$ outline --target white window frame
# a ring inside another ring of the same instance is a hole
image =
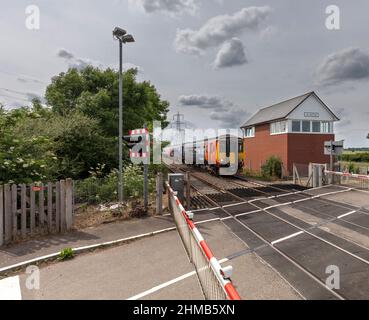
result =
[[[322,121],[321,124],[321,133],[325,134],[329,134],[332,133],[333,129],[332,131],[333,126],[332,122],[328,121]]]
[[[334,123],[331,121],[308,120],[304,119],[305,120],[290,119],[289,122],[289,132],[293,134],[333,134]],[[302,124],[303,121],[309,121],[310,123],[310,131],[308,132],[303,131]],[[300,131],[293,131],[292,129],[292,125],[293,121],[300,122]],[[313,122],[320,122],[320,131],[318,132],[314,132],[313,129]]]
[[[255,137],[255,127],[253,126],[254,127],[249,127],[244,129],[245,134],[245,138],[251,138]]]
[[[283,121],[278,121],[270,123],[270,135],[275,135],[284,134],[288,132],[288,122],[285,120],[281,120]],[[284,130],[282,130],[282,129],[284,125]]]

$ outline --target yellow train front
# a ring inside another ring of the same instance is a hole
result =
[[[200,140],[190,143],[185,143],[181,145],[171,146],[167,152],[175,163],[180,163],[192,166],[202,167],[207,169],[213,173],[219,175],[233,175],[237,173],[237,170],[243,167],[245,157],[243,143],[243,139],[238,137],[227,135],[208,139]]]
[[[209,139],[208,141],[204,143],[205,147],[204,148],[205,155],[204,157],[205,161],[205,166],[214,173],[218,175],[235,175],[237,170],[243,167],[245,157],[244,153],[243,140],[244,139],[236,137],[232,137],[229,135],[224,135],[213,139]],[[231,139],[237,139],[237,141],[231,141]],[[233,168],[235,170],[227,170]],[[235,145],[231,146],[233,142]]]

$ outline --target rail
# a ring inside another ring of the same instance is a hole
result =
[[[230,277],[233,268],[230,266],[223,268],[213,254],[206,242],[186,211],[183,207],[175,193],[168,183],[167,184],[170,210],[173,216],[179,234],[186,252],[191,263],[194,265],[199,282],[205,299],[210,300],[240,300],[241,298],[231,282]]]

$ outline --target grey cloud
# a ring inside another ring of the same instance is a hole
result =
[[[46,84],[43,81],[33,78],[26,76],[20,76],[15,79],[19,82],[24,83],[31,83],[42,84]]]
[[[242,123],[250,114],[244,110],[236,106],[231,102],[223,98],[217,96],[201,95],[183,95],[179,97],[179,102],[184,106],[192,106],[211,111],[209,118],[215,121],[219,121],[224,128],[238,128]]]
[[[225,111],[217,112],[212,112],[210,115],[210,119],[217,121],[220,121],[222,126],[225,128],[239,128],[245,120],[246,119],[250,116],[250,114],[244,110],[240,108],[232,108],[230,109]]]
[[[57,57],[63,58],[69,60],[69,59],[73,59],[74,57],[74,55],[70,52],[65,49],[60,49],[57,54],[59,56]]]
[[[199,30],[185,29],[178,29],[175,41],[175,47],[178,52],[193,54],[202,54],[205,49],[219,45],[230,38],[238,35],[247,30],[257,30],[269,15],[271,11],[270,7],[266,6],[262,7],[250,7],[244,8],[232,15],[220,15],[212,18],[205,23]]]
[[[184,106],[193,106],[198,107],[204,109],[211,109],[219,111],[225,110],[228,108],[233,106],[232,102],[227,101],[220,97],[215,96],[201,95],[183,95],[179,97],[179,102]]]
[[[66,50],[67,49],[59,49],[58,53],[57,51],[57,56],[62,59],[64,59],[67,64],[69,68],[74,68],[78,70],[82,70],[88,66],[94,66],[92,67],[102,68],[109,67],[98,61],[92,60],[87,58],[83,58],[77,57],[72,53],[71,52]],[[137,69],[140,73],[141,71],[142,74],[143,70],[141,67],[131,63],[125,63],[123,64],[123,68],[124,70],[133,69]],[[114,69],[114,67],[110,65],[110,68]]]
[[[345,82],[351,80],[358,80],[369,79],[369,52],[362,50],[359,48],[348,48],[327,56],[319,66],[316,72],[316,79],[318,84],[327,85],[333,85]]]
[[[29,100],[30,101],[35,100],[33,99],[41,100],[39,101],[44,102],[44,98],[40,95],[35,93],[26,93],[25,95]]]
[[[247,63],[247,60],[244,46],[240,39],[237,38],[233,38],[229,41],[225,42],[219,51],[216,57],[214,64],[215,68],[222,68],[235,66],[240,65]]]
[[[131,0],[131,2],[139,4],[146,12],[150,13],[158,11],[173,13],[179,13],[186,12],[191,14],[195,13],[198,8],[197,1],[193,0]]]
[[[81,70],[85,68],[90,65],[96,67],[102,68],[103,64],[97,61],[95,61],[85,58],[81,58],[77,57],[72,53],[68,51],[65,49],[59,49],[57,53],[57,57],[64,59],[66,63],[67,63],[69,68],[74,68],[78,70]]]

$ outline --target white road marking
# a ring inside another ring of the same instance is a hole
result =
[[[2,280],[0,280],[0,300],[22,300],[21,291],[19,280],[19,276],[15,276],[13,277],[9,277]]]
[[[137,300],[156,292],[169,286],[186,279],[196,274],[196,271],[192,271],[183,275],[166,282],[152,288],[136,295],[129,298],[126,300]],[[227,257],[219,261],[220,265],[221,264],[226,262],[230,260]]]
[[[297,232],[288,236],[282,238],[274,241],[270,243],[273,245],[280,243],[284,241],[292,238],[304,233],[304,231],[300,231],[298,232]]]
[[[349,212],[345,214],[339,216],[336,218],[340,219],[344,217],[348,216],[357,212],[357,210],[356,210]]]

